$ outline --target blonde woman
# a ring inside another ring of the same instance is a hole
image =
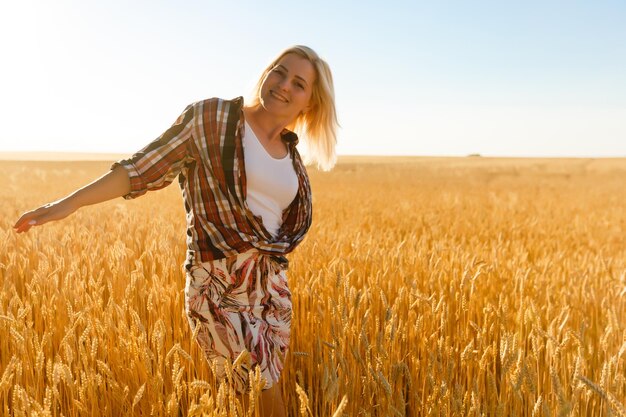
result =
[[[166,132],[130,158],[114,163],[107,174],[64,198],[23,214],[14,226],[17,232],[26,232],[32,227],[64,218],[83,206],[99,203],[120,196],[131,199],[166,186],[178,177],[185,205],[187,224],[187,258],[183,267],[186,276],[185,305],[191,328],[197,332],[197,339],[208,360],[216,361],[220,372],[226,359],[234,360],[245,348],[250,354],[252,367],[258,365],[266,382],[261,401],[263,415],[285,416],[285,409],[278,383],[289,344],[291,313],[291,297],[285,272],[288,263],[284,255],[292,251],[301,241],[311,225],[311,192],[306,170],[297,149],[298,133],[307,135],[308,158],[326,171],[334,166],[337,121],[332,76],[328,66],[311,48],[296,46],[284,50],[265,70],[259,80],[251,103],[245,103],[241,97],[230,100],[214,98],[189,105]],[[237,389],[243,393],[247,388],[246,372],[236,376]]]

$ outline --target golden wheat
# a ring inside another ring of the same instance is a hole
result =
[[[563,415],[594,416],[625,415],[626,391],[626,160],[622,159],[360,158],[344,158],[332,173],[310,172],[314,194],[314,225],[303,244],[290,257],[289,283],[293,296],[292,343],[282,378],[282,390],[291,416],[402,416]],[[104,162],[30,162],[0,161],[2,207],[0,211],[0,414],[20,416],[110,416],[125,415],[256,416],[263,381],[258,371],[249,370],[251,390],[244,398],[234,393],[231,374],[247,360],[245,355],[226,366],[227,380],[216,380],[196,343],[184,312],[184,278],[181,267],[185,254],[184,209],[176,185],[129,202],[119,199],[83,209],[65,220],[35,228],[25,235],[16,235],[10,227],[21,212],[60,197],[100,175],[109,165]]]

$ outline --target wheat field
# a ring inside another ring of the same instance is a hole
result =
[[[304,242],[290,256],[289,283],[293,296],[292,338],[281,387],[291,416],[626,416],[626,159],[364,158],[343,158],[332,173],[310,172],[314,196],[314,223]],[[183,204],[177,184],[130,202],[120,199],[84,208],[68,218],[18,235],[10,228],[22,212],[61,197],[103,174],[110,162],[36,162],[0,161],[0,224],[0,407],[2,415],[29,416],[230,416],[257,415],[253,408],[246,414],[227,380],[215,380],[190,331],[184,311],[184,279],[185,233]],[[251,375],[253,402],[260,389],[259,375]]]

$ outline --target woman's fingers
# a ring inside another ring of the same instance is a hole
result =
[[[22,215],[17,221],[13,227],[13,228],[18,229],[22,227],[26,224],[32,221],[34,216],[34,211],[30,211],[23,214]]]
[[[21,216],[13,227],[17,233],[27,232],[31,227],[44,224],[51,220],[52,215],[55,209],[54,204],[49,203],[35,210],[31,211],[25,213]]]
[[[24,223],[18,226],[14,226],[15,231],[18,233],[20,233],[27,232],[32,226],[37,225],[37,222],[34,220],[32,220],[27,223]]]
[[[36,225],[41,224],[38,220],[35,211],[30,212],[26,213],[20,217],[20,218],[13,227],[16,231],[16,232],[20,233],[28,231],[32,226]]]

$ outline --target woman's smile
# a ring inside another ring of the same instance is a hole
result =
[[[290,101],[284,96],[273,89],[270,89],[270,96],[277,100],[287,103]]]

